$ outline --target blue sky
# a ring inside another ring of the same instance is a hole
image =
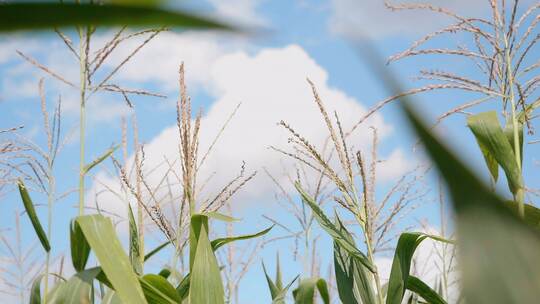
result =
[[[443,18],[430,17],[428,13],[392,13],[384,10],[378,1],[366,3],[350,0],[314,1],[251,1],[247,0],[211,1],[203,4],[187,0],[184,5],[198,11],[219,16],[234,23],[255,25],[268,30],[259,37],[246,37],[229,33],[173,32],[159,34],[113,78],[114,83],[131,88],[139,88],[167,95],[164,99],[149,97],[133,97],[134,110],[129,109],[119,95],[97,93],[89,102],[87,154],[90,159],[121,140],[120,118],[136,112],[141,142],[146,143],[147,167],[157,166],[165,156],[173,158],[176,154],[176,125],[175,103],[178,93],[178,65],[183,61],[186,66],[187,86],[195,107],[204,107],[200,145],[206,147],[239,102],[240,108],[224,133],[201,175],[217,173],[207,192],[216,191],[237,173],[244,160],[249,170],[257,170],[258,174],[233,201],[234,214],[244,220],[235,225],[235,233],[253,232],[271,224],[262,215],[270,216],[295,231],[299,228],[292,215],[274,201],[276,188],[263,171],[263,166],[279,176],[282,163],[289,170],[292,164],[266,147],[272,145],[287,149],[287,134],[275,124],[282,118],[316,144],[321,143],[327,134],[312,97],[306,77],[314,81],[327,107],[338,112],[345,126],[351,126],[368,108],[390,94],[366,66],[352,41],[367,34],[385,58],[404,50],[415,40],[446,22]],[[55,34],[46,32],[34,34],[0,35],[0,129],[24,125],[21,135],[44,146],[37,81],[43,76],[50,111],[57,98],[62,98],[64,135],[74,132],[60,155],[55,171],[58,182],[58,194],[76,187],[78,160],[78,108],[76,91],[25,62],[16,53],[16,49],[38,60],[71,81],[78,83],[77,63]],[[390,104],[365,124],[350,140],[356,148],[369,152],[371,140],[370,125],[379,129],[381,165],[378,196],[382,197],[393,182],[424,159],[421,153],[413,151],[414,142],[395,104]],[[269,296],[260,264],[262,260],[273,270],[275,255],[279,251],[286,281],[302,271],[302,261],[293,257],[296,244],[292,240],[269,243],[257,256],[240,285],[240,304],[269,301]],[[411,79],[420,68],[450,70],[478,77],[467,61],[431,57],[407,59],[385,66],[398,76],[406,88],[422,84]],[[438,131],[476,168],[485,173],[483,161],[472,137],[466,129],[464,116],[457,116],[446,121]],[[418,227],[426,219],[435,230],[439,226],[436,177],[430,173],[426,178],[430,191],[422,202],[397,228]],[[76,195],[70,195],[56,204],[52,243],[54,255],[66,254],[68,222],[76,213]],[[473,97],[470,93],[439,92],[418,96],[418,110],[432,118]],[[87,202],[96,203],[95,196],[106,186],[118,187],[118,179],[111,175],[111,164],[107,163],[88,178]],[[1,230],[14,226],[13,212],[23,209],[15,192],[11,192],[0,198]],[[331,254],[331,244],[315,225],[314,236],[321,235],[316,251],[321,267],[321,275],[326,276]],[[109,71],[143,40],[134,39],[117,50],[105,64],[105,71]],[[452,8],[482,15],[488,10],[487,3],[461,0],[451,3]],[[526,178],[532,187],[538,186],[531,182],[537,177],[535,161],[536,145],[531,145],[525,158]],[[100,194],[98,201],[103,209],[122,214],[126,210],[112,194]],[[435,41],[433,46],[441,47],[466,41],[466,36],[455,35]],[[28,221],[23,217],[24,244],[29,247],[36,241]],[[113,31],[102,30],[96,33],[95,45],[100,45],[112,37]],[[276,226],[267,239],[287,235],[286,231]],[[146,270],[155,271],[166,261],[159,257]],[[499,104],[492,103],[474,110],[501,109]],[[154,232],[149,245],[155,244],[163,237]],[[387,266],[391,255],[381,254],[380,261]],[[216,225],[216,235],[223,235],[224,227]],[[44,220],[46,209],[41,207],[37,211]],[[44,197],[35,193],[35,201],[42,201]],[[240,244],[236,252],[249,251]],[[5,231],[5,236],[11,238],[14,231]],[[328,203],[329,212],[336,205]],[[292,187],[288,184],[287,189],[293,195]]]

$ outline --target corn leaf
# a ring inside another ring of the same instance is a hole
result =
[[[346,250],[342,249],[340,245],[336,242],[334,242],[334,265],[337,287],[340,300],[344,304],[376,303],[376,298],[372,283],[372,278],[365,267],[354,257],[348,254]],[[344,236],[352,243],[354,244],[354,240],[352,236],[347,230],[339,218],[336,213],[336,225]]]
[[[471,116],[468,117],[467,122],[469,127],[477,139],[490,154],[498,163],[503,169],[506,175],[511,191],[515,194],[518,190],[523,188],[523,184],[521,172],[516,161],[514,151],[507,138],[498,120],[496,112],[490,111]]]
[[[189,297],[190,303],[220,304],[224,304],[224,292],[219,267],[208,236],[208,217],[201,215],[193,215],[191,219],[190,240],[190,247],[195,247],[195,251],[191,252],[190,259],[192,263],[190,279]]]
[[[511,147],[513,152],[515,153],[514,132],[514,128],[512,123],[510,119],[506,124],[504,130],[505,135]],[[523,161],[523,150],[524,152],[523,145],[523,123],[519,122],[516,124],[518,125],[518,129],[519,145],[521,165],[522,165]]]
[[[71,258],[74,269],[78,272],[83,271],[87,263],[91,249],[77,221],[72,221],[70,224],[70,240]]]
[[[241,220],[218,212],[213,211],[211,212],[205,212],[204,215],[210,218],[225,222],[236,222]]]
[[[275,282],[270,278],[266,269],[264,262],[263,261],[262,265],[265,276],[268,286],[271,296],[272,300],[275,300],[282,290],[282,289],[277,287]]]
[[[296,181],[295,186],[297,190],[301,195],[304,202],[308,204],[313,212],[313,215],[319,224],[333,239],[336,242],[345,250],[351,255],[355,257],[368,269],[372,272],[375,271],[375,267],[369,260],[354,244],[350,242],[344,234],[332,223],[324,213],[317,203],[302,189],[300,184]]]
[[[322,299],[324,304],[329,304],[329,297],[328,288],[325,280],[320,278],[308,278],[300,281],[299,286],[293,292],[293,296],[296,304],[313,304],[315,297],[315,289],[317,289]]]
[[[169,269],[165,268],[164,268],[157,274],[159,275],[166,279],[171,275],[171,271]]]
[[[92,285],[93,281],[97,275],[101,270],[98,268],[93,268],[79,272],[62,285],[58,291],[57,300],[53,303],[58,304],[69,304],[73,303],[88,304],[92,303],[91,299]]]
[[[46,252],[49,252],[51,248],[48,239],[44,230],[43,229],[35,210],[34,205],[26,188],[22,180],[20,178],[18,181],[18,187],[21,198],[27,214],[40,241],[42,246]]]
[[[407,289],[418,295],[424,299],[427,303],[432,304],[445,304],[447,303],[438,292],[434,290],[417,277],[410,275],[407,279]]]
[[[152,256],[156,254],[171,243],[170,241],[166,241],[149,252],[145,255],[144,260],[145,261],[146,261],[152,257]]]
[[[201,29],[230,29],[230,27],[186,12],[165,10],[154,6],[125,4],[106,4],[70,3],[40,2],[36,1],[21,3],[0,3],[0,32],[22,30],[31,30],[60,27],[79,25],[128,26],[147,27],[166,26]]]
[[[143,276],[140,280],[143,291],[147,301],[150,304],[173,304],[180,303],[180,297],[177,293],[175,289],[167,280],[167,279],[159,275],[152,274],[148,274]]]
[[[117,148],[118,150],[119,145],[115,145],[117,146],[114,146],[105,151],[102,155],[97,158],[90,163],[84,166],[83,170],[83,174],[85,174],[87,173],[96,166],[108,158],[114,153]]]
[[[322,299],[324,304],[329,304],[330,302],[330,297],[327,283],[326,282],[324,279],[319,279],[316,284],[318,292]]]
[[[68,282],[64,281],[59,281],[59,282],[55,284],[51,290],[49,292],[47,298],[47,302],[50,303],[55,303],[59,302],[59,300],[63,286]]]
[[[540,229],[540,209],[528,204],[524,204],[524,216],[523,221],[533,227],[537,229]],[[505,201],[505,205],[517,215],[519,214],[519,205],[517,202],[513,201]]]
[[[117,237],[111,220],[100,215],[77,216],[76,220],[80,226],[86,238],[97,258],[104,273],[116,291],[123,302],[133,304],[147,304],[141,287],[129,261],[129,258],[124,251],[120,242]]]
[[[122,304],[122,303],[116,292],[113,292],[115,291],[111,289],[109,290],[108,290],[101,302],[103,304]]]
[[[31,289],[29,303],[32,304],[41,304],[41,282],[43,279],[44,275],[40,273],[34,280],[32,284]]]
[[[136,274],[141,275],[143,272],[143,266],[140,259],[140,247],[138,230],[136,221],[135,220],[131,206],[128,203],[128,211],[129,233],[129,257],[134,270]]]
[[[407,105],[405,109],[408,118],[417,134],[423,142],[427,152],[438,169],[448,186],[456,219],[457,242],[460,249],[458,254],[464,297],[465,302],[478,304],[537,303],[540,296],[540,259],[540,232],[524,222],[504,205],[504,201],[479,180],[454,154],[429,132],[425,124],[420,120]]]
[[[177,286],[176,291],[182,301],[186,299],[189,293],[190,283],[190,274],[188,273],[181,281],[179,285]]]
[[[278,293],[274,299],[273,298],[272,304],[284,304],[285,302],[285,298],[287,294],[288,291],[292,285],[299,277],[298,274],[288,285],[283,288],[279,294]]]
[[[253,234],[244,235],[231,237],[221,238],[216,239],[211,241],[211,245],[213,250],[215,251],[221,247],[227,244],[235,241],[244,240],[255,238],[262,236],[269,232],[274,226],[273,224],[272,226],[261,231]]]
[[[413,232],[409,233],[402,233],[399,238],[396,248],[389,279],[386,303],[389,304],[399,304],[402,302],[405,292],[408,288],[407,284],[410,273],[411,262],[415,251],[422,241],[428,238],[443,242],[452,243],[449,241],[439,237],[417,232]]]
[[[482,142],[477,139],[476,140],[478,145],[482,153],[484,160],[493,180],[496,184],[497,180],[498,182],[499,165],[493,154],[490,151]]]

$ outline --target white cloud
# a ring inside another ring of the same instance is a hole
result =
[[[400,173],[402,173],[412,169],[413,165],[416,162],[413,160],[407,159],[402,150],[398,148],[399,149],[394,150],[390,155],[382,159],[381,163],[377,167],[377,177],[382,180],[390,180],[396,177]]]
[[[215,10],[215,14],[228,20],[234,24],[248,25],[255,26],[259,26],[266,25],[268,22],[262,15],[257,12],[257,7],[263,1],[259,0],[208,0],[213,6]]]
[[[330,112],[337,111],[344,126],[352,126],[366,110],[360,102],[328,84],[328,74],[300,47],[295,44],[282,48],[264,49],[252,56],[242,51],[225,54],[216,59],[212,66],[206,67],[210,70],[208,87],[216,99],[203,117],[201,124],[201,155],[205,151],[227,118],[240,101],[242,104],[236,115],[228,126],[205,164],[200,170],[199,181],[203,181],[216,170],[216,175],[208,185],[208,193],[214,193],[236,175],[245,160],[248,170],[259,170],[264,167],[274,170],[281,167],[283,156],[267,147],[275,146],[287,149],[288,133],[276,125],[281,119],[286,121],[314,144],[320,146],[328,135],[326,128],[314,100],[309,86],[306,81],[306,75],[315,83],[322,99]],[[165,129],[145,146],[145,168],[152,168],[163,161],[164,157],[173,160],[178,158],[178,133],[176,125],[171,122],[171,126]],[[259,174],[243,190],[241,196],[237,198],[236,203],[259,203],[275,190],[273,185],[263,174]],[[381,115],[376,114],[350,138],[357,148],[365,148],[371,143],[369,125],[378,128],[380,138],[384,139],[391,131],[391,126],[385,123]],[[387,165],[381,165],[382,182],[402,174],[406,166],[400,163],[404,156],[399,151],[389,155]],[[147,176],[154,185],[164,173],[165,166]],[[108,177],[103,173],[96,177],[108,185],[114,185],[115,177]],[[186,60],[186,72],[188,76],[193,70]],[[114,197],[108,198],[102,197],[101,201],[117,201]],[[96,184],[94,190],[100,192],[100,186]]]
[[[330,19],[330,27],[332,31],[345,36],[353,38],[363,35],[368,35],[373,38],[382,38],[390,36],[415,35],[431,32],[453,21],[443,15],[427,11],[416,10],[414,11],[400,11],[394,12],[387,9],[384,4],[383,0],[378,1],[336,0],[332,0],[332,15]],[[491,9],[488,1],[452,0],[454,1],[434,0],[422,0],[416,1],[392,0],[391,3],[428,3],[446,8],[465,16],[483,17],[490,13]],[[521,1],[522,7],[532,3],[532,0]]]
[[[163,32],[158,35],[143,48],[115,75],[114,79],[122,81],[130,81],[140,83],[151,82],[167,92],[176,91],[178,84],[178,68],[180,63],[185,62],[191,70],[186,76],[188,84],[197,87],[203,86],[209,81],[209,73],[216,60],[224,53],[237,49],[241,46],[245,46],[244,42],[237,37],[220,35],[214,33],[194,32],[185,32],[181,34],[170,32]],[[148,37],[141,37],[124,42],[110,57],[104,64],[112,69],[143,42]],[[105,35],[99,39],[104,41],[111,35]]]

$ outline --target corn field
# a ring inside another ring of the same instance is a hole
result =
[[[538,303],[540,296],[540,212],[534,201],[539,192],[526,182],[534,168],[523,160],[534,141],[536,109],[540,104],[540,60],[536,46],[539,40],[540,4],[533,1],[482,0],[482,15],[466,16],[430,2],[383,2],[390,12],[417,12],[451,20],[450,24],[413,41],[408,48],[386,59],[362,28],[349,45],[388,95],[349,122],[348,113],[333,111],[317,80],[308,77],[303,88],[309,94],[325,139],[321,142],[297,127],[304,113],[270,126],[286,133],[287,145],[266,147],[285,164],[282,177],[274,168],[252,168],[244,162],[228,181],[215,187],[205,171],[220,172],[221,164],[209,160],[221,143],[220,138],[239,115],[248,115],[239,103],[216,129],[208,131],[198,102],[190,98],[190,62],[175,65],[177,80],[175,113],[175,159],[162,158],[158,168],[148,167],[150,157],[138,123],[146,113],[137,111],[137,97],[163,101],[165,94],[117,83],[114,78],[156,38],[172,31],[213,32],[217,35],[262,39],[267,35],[264,27],[231,24],[217,17],[207,17],[157,1],[0,2],[0,30],[5,38],[17,33],[39,31],[51,34],[67,51],[78,76],[64,75],[20,49],[17,58],[59,85],[76,91],[77,127],[73,133],[64,132],[65,108],[61,97],[53,104],[46,93],[48,83],[41,79],[37,87],[40,110],[39,144],[23,134],[24,126],[14,125],[0,130],[0,202],[16,194],[19,211],[12,216],[17,224],[9,229],[12,239],[0,229],[1,245],[10,257],[0,263],[0,280],[9,288],[5,292],[21,303],[177,303],[206,304],[240,303],[239,296],[250,291],[239,287],[249,271],[256,271],[267,293],[254,298],[250,303],[348,304],[455,303]],[[415,146],[426,161],[402,174],[392,185],[383,186],[380,172],[383,131],[367,124],[386,107],[394,107],[407,127],[396,132],[414,136]],[[93,113],[87,109],[93,95],[105,93],[119,97],[132,112],[121,119],[121,138],[95,158],[89,156],[88,136],[96,136],[90,128]],[[235,200],[257,178],[275,191],[275,205],[288,215],[287,221],[269,214],[260,219],[265,227],[236,235],[234,228],[244,220],[235,217]],[[421,85],[412,88],[390,68],[403,61],[413,61],[416,67],[432,56],[467,66],[463,75],[441,69],[420,69],[416,78]],[[433,192],[426,180],[435,175],[439,183],[435,196],[440,209],[440,229],[436,232],[410,225],[414,212],[424,209]],[[93,175],[105,169],[118,183],[101,183],[107,193],[127,206],[116,214],[89,202],[91,183],[98,183]],[[474,151],[465,151],[438,129],[450,117],[464,117],[460,133],[473,137]],[[434,283],[417,270],[422,264],[415,254],[423,243],[431,243],[440,262]],[[424,102],[438,99],[445,94],[459,101],[433,119],[420,109]],[[57,175],[58,168],[66,166],[61,157],[71,142],[76,142],[78,166],[73,176]],[[69,227],[58,227],[54,206],[66,198],[76,203]],[[138,41],[125,58],[114,57],[115,50],[134,41]],[[474,167],[465,161],[469,153],[480,153],[484,162]],[[388,276],[384,275],[377,257],[388,255],[391,261]],[[281,248],[274,262],[262,259],[271,245]],[[66,232],[67,253],[57,243],[56,228]],[[77,187],[64,192],[64,179],[75,180]],[[288,259],[292,258],[303,271],[292,274]],[[21,248],[22,238],[36,240],[36,246]],[[204,131],[216,135],[207,143],[200,143]],[[99,30],[111,31],[107,41],[100,41]],[[364,132],[367,143],[355,142],[357,132]],[[437,39],[458,35],[465,43],[448,37],[443,47]],[[22,234],[24,223],[30,223],[32,235]],[[323,270],[325,256],[331,257],[327,274]],[[281,90],[268,82],[268,90]]]

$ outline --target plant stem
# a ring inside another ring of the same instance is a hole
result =
[[[504,37],[505,48],[506,74],[508,80],[509,92],[510,96],[509,97],[511,105],[511,115],[513,130],[513,141],[515,158],[520,174],[522,174],[521,155],[521,151],[519,133],[519,126],[516,114],[516,108],[514,86],[514,78],[512,70],[512,62],[509,48],[508,39],[505,34]],[[522,218],[524,217],[524,194],[521,183],[516,190],[514,194],[515,198],[518,203],[518,207],[519,213]]]
[[[79,29],[80,44],[79,42],[80,72],[80,152],[79,175],[79,216],[84,215],[84,201],[85,179],[85,174],[84,170],[85,164],[85,138],[86,116],[86,95],[88,75],[87,64],[87,45],[89,37],[89,29],[87,28],[85,35],[81,29]]]
[[[48,181],[48,201],[47,205],[48,209],[48,217],[47,238],[50,242],[52,234],[52,209],[54,201],[54,197],[55,181],[52,170],[52,162],[49,158],[48,165],[48,176],[49,174]],[[44,290],[43,303],[47,304],[48,288],[48,282],[50,263],[50,258],[51,254],[49,250],[46,255],[45,275],[44,286]]]
[[[358,210],[355,214],[355,216],[362,229],[367,250],[367,255],[368,259],[372,264],[374,266],[373,277],[375,284],[377,294],[378,302],[380,304],[384,303],[378,270],[374,260],[372,244],[371,232],[369,219],[369,215],[368,196],[366,192],[364,195],[363,204],[360,204],[359,201],[357,191],[352,180],[351,181],[351,185],[354,196],[355,205],[358,206]],[[365,183],[365,179],[363,179],[364,184]],[[363,210],[359,207],[363,207]]]

